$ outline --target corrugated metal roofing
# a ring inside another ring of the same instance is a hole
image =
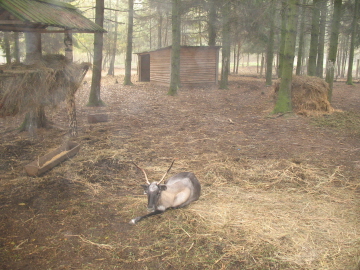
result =
[[[49,26],[58,27],[62,28],[62,29],[85,32],[106,32],[104,29],[85,17],[73,6],[67,3],[61,2],[54,0],[0,0],[0,10],[3,9],[10,13],[15,19],[24,23],[24,25],[9,23],[2,19],[0,25],[0,30],[2,30],[2,26],[7,26],[12,25],[18,27],[23,27],[27,29],[32,28],[45,28]]]

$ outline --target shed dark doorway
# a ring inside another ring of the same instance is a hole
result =
[[[150,54],[143,54],[145,55],[140,55],[140,64],[139,77],[140,81],[145,82],[149,82],[150,80]]]

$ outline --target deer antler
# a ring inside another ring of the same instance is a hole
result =
[[[175,161],[175,159],[174,159],[171,164],[169,168],[163,176],[162,179],[157,183],[160,184],[162,182],[167,174],[171,169]]]
[[[134,165],[144,173],[145,179],[148,185],[149,184],[150,186],[150,183],[148,179],[147,175],[144,169],[140,168],[136,163],[132,162]]]

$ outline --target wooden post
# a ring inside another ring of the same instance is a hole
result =
[[[356,72],[356,79],[360,78],[359,77],[359,59],[357,59]]]
[[[73,62],[73,48],[72,33],[68,32],[65,32],[64,37],[65,53],[65,57],[71,62]]]
[[[25,63],[28,64],[32,64],[37,61],[41,59],[42,53],[41,33],[31,32],[25,32],[26,46],[26,56]]]

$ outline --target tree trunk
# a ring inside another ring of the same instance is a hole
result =
[[[4,47],[5,51],[6,61],[7,64],[11,64],[11,58],[10,41],[9,42],[10,33],[8,32],[4,32]]]
[[[16,63],[20,63],[20,55],[19,38],[19,34],[18,32],[14,32],[13,34],[14,38],[14,55],[15,61]]]
[[[300,29],[298,47],[297,63],[296,68],[296,75],[301,75],[302,65],[303,57],[304,43],[304,39],[305,21],[305,8],[306,0],[302,0],[301,11],[301,18]]]
[[[261,59],[261,64],[260,73],[260,77],[261,79],[263,75],[264,63],[265,59],[264,61],[264,57],[262,54]]]
[[[237,51],[236,67],[235,73],[238,74],[239,72],[238,73],[239,69],[240,58],[241,44],[242,46],[241,42],[238,42]]]
[[[163,26],[162,28],[163,22],[163,16],[161,12],[160,5],[160,1],[157,5],[158,21],[158,43],[157,48],[161,48],[162,46],[162,34],[163,28],[162,30]]]
[[[236,51],[236,46],[237,48],[236,43],[234,43],[233,50],[233,74],[235,74],[236,66],[236,56],[237,58]]]
[[[275,1],[272,1],[271,6],[270,12],[269,33],[267,45],[266,58],[266,67],[267,65],[266,72],[266,85],[271,87],[272,83],[272,73],[273,57],[274,51],[273,53],[274,47],[274,37],[275,17],[274,19],[275,13]]]
[[[291,87],[293,68],[293,63],[295,51],[296,38],[297,18],[297,10],[298,0],[289,0],[287,8],[287,32],[285,42],[284,58],[283,67],[281,72],[282,76],[279,88],[276,104],[273,113],[286,113],[292,111],[291,94]]]
[[[171,63],[171,69],[170,88],[167,94],[172,96],[176,95],[179,87],[180,87],[180,53],[181,31],[181,21],[180,12],[181,4],[181,0],[172,0],[172,40]]]
[[[348,71],[347,75],[347,79],[346,84],[351,85],[353,84],[352,77],[353,66],[354,58],[354,53],[355,41],[357,30],[358,15],[359,9],[359,0],[355,0],[355,4],[353,16],[352,27],[351,32],[351,36],[349,58]]]
[[[327,0],[321,0],[320,7],[321,12],[320,19],[319,39],[318,47],[317,66],[317,75],[318,77],[323,78],[323,74],[324,56],[325,41],[326,29],[327,8]]]
[[[118,29],[118,11],[115,11],[115,23],[114,34],[113,47],[112,49],[110,58],[111,58],[107,75],[115,76],[115,62],[117,50]],[[119,0],[117,0],[116,5],[117,8],[119,5]]]
[[[38,104],[40,105],[35,109],[26,114],[24,121],[20,127],[20,131],[28,131],[31,137],[36,136],[36,128],[46,127],[47,125],[46,117],[45,112],[43,105]],[[41,33],[33,33],[29,32],[25,33],[26,45],[26,56],[25,63],[30,65],[40,60],[41,60],[42,51],[41,40]]]
[[[163,37],[163,46],[167,46],[169,45],[168,42],[169,42],[168,39],[168,34],[169,25],[170,23],[168,22],[172,20],[169,19],[170,15],[169,17],[169,12],[167,12],[166,15],[166,20],[165,29],[162,31],[165,33],[165,37]]]
[[[345,72],[348,55],[349,43],[349,36],[344,36],[346,37],[343,37],[344,42],[342,47],[343,53],[341,64],[341,78],[344,78],[345,76]]]
[[[282,2],[281,15],[281,31],[280,40],[279,59],[278,72],[279,76],[277,77],[281,78],[281,72],[283,64],[284,56],[285,41],[286,33],[286,1],[283,0]],[[300,51],[300,48],[299,49]]]
[[[312,13],[312,19],[311,36],[309,54],[308,70],[307,73],[310,76],[315,76],[316,74],[316,65],[318,49],[319,33],[320,8],[319,10],[319,8],[320,0],[313,0]]]
[[[24,120],[20,127],[19,126],[19,131],[28,131],[31,138],[37,137],[36,136],[37,123],[36,116],[36,111],[32,110],[30,112],[26,113]]]
[[[39,128],[46,128],[47,126],[47,119],[45,113],[44,107],[43,105],[39,105],[35,110],[32,110],[26,114],[23,122],[19,128],[19,131],[27,131],[29,132],[31,137],[36,137],[36,129]]]
[[[133,28],[134,7],[134,1],[132,0],[128,0],[128,21],[127,42],[126,56],[125,63],[125,72],[124,85],[132,85],[131,78],[131,66],[132,58]]]
[[[338,43],[339,30],[340,24],[341,14],[342,4],[342,0],[334,0],[334,10],[331,28],[330,43],[329,47],[328,60],[328,66],[329,68],[326,73],[326,82],[328,82],[330,87],[328,95],[328,99],[331,103],[334,75],[334,68],[336,60]]]
[[[202,45],[202,21],[200,20],[198,20],[198,43],[201,47]],[[200,18],[202,14],[201,13],[201,9],[200,6],[197,10],[199,18]]]
[[[103,32],[96,32],[94,35],[94,45],[93,68],[92,81],[91,88],[89,97],[89,101],[87,106],[92,106],[96,107],[105,105],[100,97],[101,76],[102,68],[102,64],[103,36]],[[103,27],[104,15],[104,0],[96,0],[96,6],[95,23],[102,27]]]
[[[216,44],[216,0],[210,0],[208,1],[209,5],[209,10],[208,29],[208,34],[209,38],[208,45],[211,46],[215,46]]]
[[[231,29],[230,24],[230,13],[231,9],[230,2],[229,0],[225,0],[221,3],[223,4],[222,11],[223,26],[222,27],[222,59],[221,76],[219,89],[228,89],[228,78],[230,71],[230,33]]]

